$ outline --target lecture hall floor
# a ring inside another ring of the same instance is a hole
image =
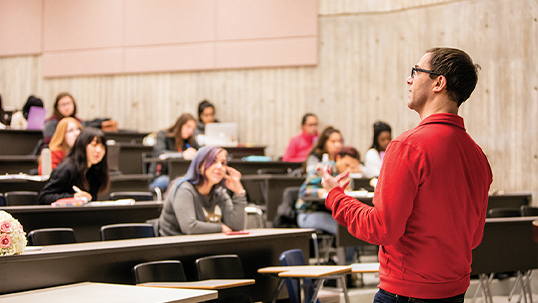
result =
[[[379,280],[378,274],[364,274],[363,279],[364,283],[364,287],[349,288],[348,291],[351,302],[357,302],[364,303],[373,302]],[[515,278],[511,278],[500,281],[494,280],[491,287],[492,289],[493,303],[507,303],[510,290],[515,281]],[[531,288],[533,295],[533,302],[538,302],[538,270],[534,270],[532,275],[531,284]],[[475,291],[478,284],[478,280],[471,280],[471,284],[465,298],[465,303],[472,303]],[[362,262],[377,262],[377,258],[374,256],[364,256],[360,258]],[[510,302],[517,302],[519,295],[519,286],[518,288]],[[475,302],[478,303],[484,303],[480,292]],[[342,294],[340,297],[340,303],[346,303]],[[337,290],[330,287],[324,287],[325,290]],[[520,302],[525,302],[523,297]]]

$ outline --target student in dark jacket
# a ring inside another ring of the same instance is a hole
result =
[[[104,133],[99,129],[89,127],[82,130],[70,152],[61,164],[54,169],[48,182],[41,191],[38,198],[39,204],[50,204],[59,199],[72,197],[93,200],[97,200],[97,194],[108,191],[109,181],[108,168],[106,158],[106,147]],[[76,193],[73,186],[78,187],[81,191]]]
[[[196,126],[195,118],[190,113],[184,113],[176,120],[175,124],[168,128],[157,133],[156,143],[153,147],[153,157],[158,157],[166,153],[174,153],[181,152],[184,159],[189,160],[193,159],[199,147],[193,135],[193,132]],[[159,188],[164,192],[168,187],[170,180],[168,173],[168,165],[166,164],[151,163],[148,171],[156,177],[150,185],[150,189]]]

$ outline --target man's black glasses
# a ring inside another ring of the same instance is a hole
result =
[[[415,67],[412,67],[411,76],[411,78],[414,78],[416,71],[423,72],[435,75],[441,75],[438,73],[436,73],[430,70],[423,69]]]

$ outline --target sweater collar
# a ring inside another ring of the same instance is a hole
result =
[[[465,130],[464,121],[462,117],[458,115],[454,114],[446,113],[437,113],[439,114],[434,114],[427,117],[420,122],[419,125],[420,126],[428,124],[438,123],[445,124],[449,124],[454,126],[459,127]]]
[[[304,131],[302,131],[301,134],[302,137],[309,140],[314,140],[312,139],[317,138],[318,134],[316,133],[315,135],[311,135],[307,133]]]

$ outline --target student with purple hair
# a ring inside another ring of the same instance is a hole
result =
[[[244,226],[246,199],[246,193],[240,181],[242,173],[227,165],[227,152],[223,148],[212,146],[207,146],[199,149],[191,163],[185,176],[175,179],[169,186],[161,214],[158,220],[160,236],[169,236],[185,234],[196,234],[226,232],[241,230]],[[230,197],[227,190],[234,194]]]

